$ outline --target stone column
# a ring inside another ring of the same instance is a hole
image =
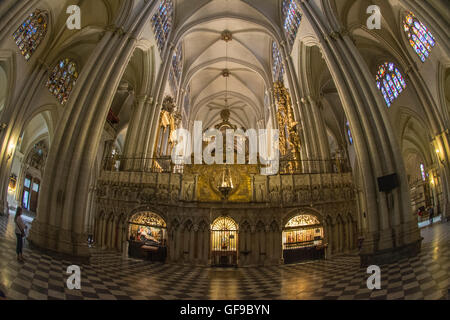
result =
[[[188,257],[189,263],[194,263],[195,258],[194,260],[196,248],[195,234],[196,235],[198,231],[198,226],[195,226],[191,228],[189,232],[189,255]]]
[[[175,240],[175,231],[172,229],[170,229],[170,232],[168,229],[168,257],[170,262],[173,262],[175,259],[174,260],[175,248],[174,244]]]
[[[344,251],[349,251],[350,247],[350,235],[349,224],[351,223],[346,220],[344,223],[343,229],[344,233],[344,240],[345,238],[344,245]]]
[[[38,206],[38,214],[30,231],[29,240],[36,246],[78,256],[89,256],[88,248],[85,240],[86,236],[83,231],[85,206],[89,185],[90,171],[93,166],[106,119],[116,91],[136,47],[138,37],[147,25],[156,1],[143,4],[127,17],[122,26],[106,31],[91,54],[79,77],[56,130],[46,165],[51,170],[45,170]]]
[[[203,246],[205,258],[205,262],[207,265],[211,265],[211,232],[208,230],[210,229],[206,229],[204,233],[204,242]]]
[[[285,41],[281,41],[280,46],[281,46],[280,51],[283,57],[285,64],[286,74],[289,82],[293,108],[296,119],[301,125],[302,129],[299,133],[303,136],[303,140],[305,144],[304,148],[306,153],[307,159],[312,159],[315,157],[314,148],[314,140],[313,136],[309,130],[306,130],[306,128],[311,128],[307,114],[303,105],[306,101],[300,97],[299,92],[298,83],[298,79],[295,73],[295,69],[293,65],[291,56]],[[275,123],[277,118],[274,118]]]
[[[202,230],[197,230],[196,235],[196,242],[195,247],[196,245],[196,252],[195,259],[197,264],[202,264],[203,258],[203,244],[204,240],[203,239],[204,235],[204,231]]]
[[[123,155],[126,160],[123,170],[135,170],[140,169],[139,166],[140,161],[136,159],[142,156],[142,150],[140,150],[139,137],[142,133],[141,131],[143,124],[143,120],[142,116],[144,109],[147,105],[150,99],[147,98],[147,96],[138,96],[136,99],[133,110],[126,136]]]
[[[338,19],[334,16],[334,11],[327,6],[320,8],[314,7],[308,2],[302,1],[300,5],[306,19],[310,22],[317,35],[320,47],[336,86],[347,118],[355,138],[355,148],[364,181],[368,222],[368,229],[366,233],[361,255],[362,265],[399,259],[399,255],[411,256],[417,254],[420,249],[421,240],[417,224],[413,219],[409,194],[409,188],[400,149],[388,116],[386,106],[378,89],[375,85],[370,71],[348,34],[337,26]],[[377,186],[377,178],[392,173],[398,173],[400,187],[392,191],[393,199],[393,206],[389,206],[384,193],[379,192]],[[331,25],[325,22],[332,21]]]
[[[311,151],[308,160],[320,160],[320,154],[319,143],[317,140],[319,136],[316,126],[314,122],[313,113],[312,107],[309,100],[309,97],[306,96],[301,98],[301,107],[304,111],[303,112],[305,116],[307,125],[306,130],[309,134],[309,143]],[[313,170],[317,167],[316,163],[311,162],[313,163],[309,163],[309,167]],[[316,171],[311,171],[314,172]]]
[[[99,214],[96,218],[95,222],[95,226],[94,241],[97,245],[98,244],[101,230],[101,222]]]
[[[101,221],[101,237],[100,246],[102,249],[104,248],[106,243],[107,227],[107,218],[108,217],[104,216]]]
[[[166,84],[169,74],[171,66],[171,58],[174,53],[175,47],[174,43],[167,43],[167,50],[163,58],[163,64],[160,70],[157,78],[158,83],[154,86],[153,95],[155,98],[150,108],[148,108],[143,116],[145,119],[145,125],[143,132],[145,133],[143,143],[143,151],[146,157],[151,158],[155,156],[154,154],[157,135],[155,134],[158,130],[159,121],[159,117],[161,110],[164,97],[165,84]]]
[[[241,227],[240,229],[239,227],[238,233],[237,231],[238,243],[237,250],[239,254],[238,266],[240,267],[244,265],[245,265],[245,256],[240,253],[244,251],[245,251],[245,234]]]
[[[328,246],[326,250],[326,258],[328,259],[331,255],[331,249],[332,249],[330,240],[332,239],[331,228],[332,230],[331,225],[330,225],[327,223],[325,223],[323,227],[324,235],[323,244],[328,244]]]
[[[325,172],[331,172],[331,163],[328,162],[331,158],[330,153],[330,149],[329,145],[328,138],[322,113],[322,106],[320,102],[315,100],[310,96],[308,98],[311,106],[312,114],[317,134],[318,146],[320,156],[320,160],[328,161],[325,163],[323,163],[322,168],[326,170]]]
[[[111,249],[111,243],[113,235],[113,223],[114,217],[112,216],[108,219],[107,224],[107,226],[106,231],[107,229],[106,237],[105,248],[107,249]]]
[[[178,240],[176,244],[177,250],[177,256],[176,258],[178,262],[183,262],[184,260],[184,250],[185,246],[184,235],[184,231],[180,229],[183,227],[181,225],[180,228],[178,230],[178,234],[177,238]]]
[[[252,265],[256,265],[259,257],[259,253],[257,241],[259,240],[257,236],[257,233],[255,229],[255,226],[251,226],[251,234],[250,239],[251,237],[250,245],[251,243],[251,247],[250,251],[251,251],[250,255],[249,264]]]
[[[118,219],[117,229],[118,227],[117,232],[116,247],[117,251],[122,252],[122,247],[124,240],[124,229],[123,222],[119,220]]]
[[[275,260],[274,253],[274,234],[273,230],[268,230],[268,231],[266,234],[266,240],[265,238],[266,243],[265,248],[266,246],[266,259],[267,263],[265,264],[269,264],[272,265],[274,260]]]
[[[333,247],[332,245],[333,250],[332,251],[334,255],[340,251],[339,238],[339,225],[337,221],[333,226],[333,232],[332,230],[333,240]]]
[[[117,223],[118,219],[116,216],[112,219],[111,226],[111,240],[109,245],[111,249],[115,250],[116,249],[117,239]]]

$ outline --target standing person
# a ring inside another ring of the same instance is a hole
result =
[[[16,211],[16,214],[14,219],[15,223],[15,231],[17,239],[16,254],[17,252],[17,260],[23,264],[24,260],[22,253],[23,245],[23,238],[25,235],[25,231],[27,227],[24,223],[21,217],[22,213],[22,208],[19,206]]]
[[[434,213],[434,209],[433,207],[429,207],[429,221],[430,225],[433,224]]]

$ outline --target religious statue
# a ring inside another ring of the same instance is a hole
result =
[[[193,184],[185,184],[185,187],[184,200],[188,201],[192,201],[193,199]]]
[[[264,189],[263,185],[259,185],[256,190],[256,201],[259,202],[264,202],[265,200],[265,195],[264,197],[265,191],[265,187]]]
[[[170,195],[170,199],[173,203],[174,202],[178,201],[179,189],[177,186],[173,185],[171,187]]]

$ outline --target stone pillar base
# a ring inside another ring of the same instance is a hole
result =
[[[442,220],[443,222],[447,222],[450,221],[450,203],[447,203],[445,206],[444,210],[442,214]]]
[[[9,214],[9,205],[7,201],[4,201],[0,200],[0,216],[8,216]]]
[[[49,251],[84,260],[89,260],[90,254],[87,241],[88,235],[86,234],[78,234],[61,228],[43,224],[36,220],[34,220],[32,224],[28,238],[31,247]]]
[[[392,248],[380,250],[372,253],[360,253],[360,259],[361,267],[366,267],[370,265],[378,265],[378,266],[395,262],[403,258],[413,257],[420,253],[421,247],[421,243],[424,238],[420,238],[419,240],[403,246]]]
[[[396,226],[392,229],[389,229],[365,235],[365,240],[364,240],[359,254],[362,267],[366,267],[369,265],[379,265],[391,263],[399,260],[403,258],[407,258],[415,256],[420,252],[421,244],[423,239],[420,235],[416,219],[415,220]]]

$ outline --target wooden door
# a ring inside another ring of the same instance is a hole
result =
[[[28,175],[27,175],[24,180],[22,198],[22,205],[23,209],[28,210],[30,209],[30,203],[31,189],[32,177]]]
[[[30,208],[29,210],[33,212],[36,212],[37,207],[38,199],[40,188],[40,182],[38,179],[34,179],[32,184],[30,200]]]

